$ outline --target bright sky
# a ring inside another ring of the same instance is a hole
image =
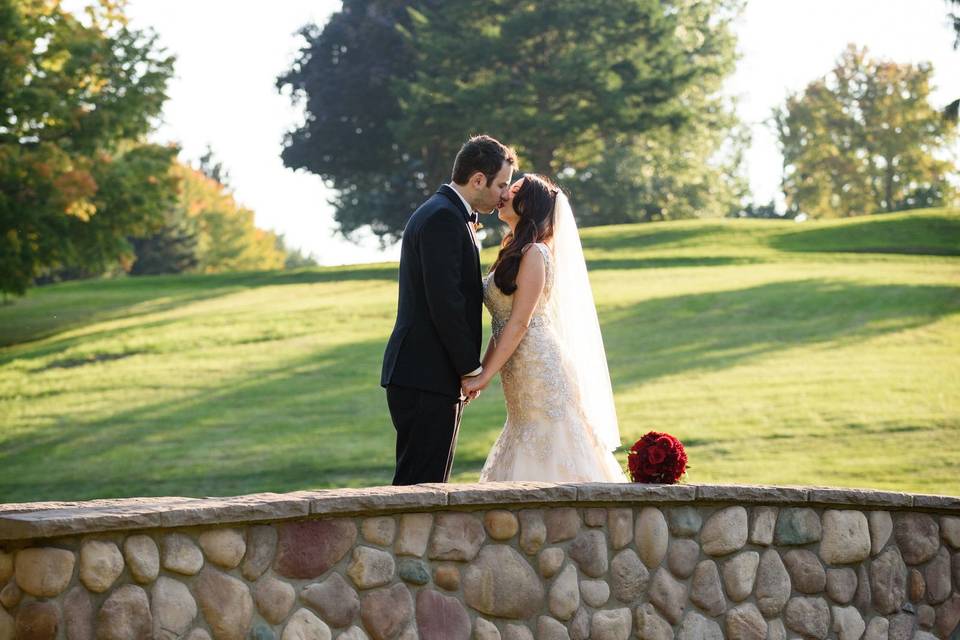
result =
[[[196,160],[209,143],[229,171],[237,200],[255,211],[257,224],[284,234],[290,243],[312,253],[323,264],[354,263],[397,258],[396,247],[382,254],[372,240],[358,246],[335,236],[328,191],[317,176],[285,170],[279,157],[283,133],[302,117],[274,87],[275,78],[289,67],[300,44],[295,32],[308,21],[322,23],[341,6],[338,0],[281,0],[268,3],[230,0],[131,0],[129,10],[134,26],[151,26],[159,33],[162,44],[178,56],[177,75],[171,85],[162,128],[155,135],[157,142],[176,141],[182,146],[184,160]],[[737,27],[742,57],[727,90],[741,98],[739,115],[752,126],[753,144],[747,156],[749,177],[755,201],[762,203],[779,196],[781,161],[772,129],[764,123],[789,92],[801,90],[811,80],[827,73],[848,42],[867,46],[874,55],[900,62],[932,61],[938,86],[933,100],[941,106],[960,96],[960,52],[952,51],[953,34],[946,22],[946,6],[943,0],[751,0]]]

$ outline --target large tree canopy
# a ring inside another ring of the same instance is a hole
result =
[[[131,248],[126,237],[145,234],[162,222],[164,211],[172,204],[177,189],[169,168],[177,149],[139,143],[164,104],[166,83],[172,74],[173,59],[158,49],[153,33],[129,29],[122,11],[123,3],[101,0],[79,17],[64,10],[58,0],[8,0],[0,5],[0,260],[0,291],[22,293],[35,276],[65,268],[97,270],[120,259],[131,260]]]
[[[732,110],[715,96],[722,80],[733,68],[735,42],[729,25],[740,5],[739,0],[601,0],[599,4],[565,0],[536,0],[520,3],[493,0],[446,3],[436,1],[345,0],[343,7],[322,29],[313,25],[302,31],[307,43],[293,67],[277,83],[305,108],[305,123],[289,134],[283,155],[286,165],[318,173],[335,191],[336,220],[345,234],[367,225],[387,240],[397,237],[414,205],[449,176],[454,154],[469,134],[490,133],[519,150],[522,170],[553,174],[578,196],[577,215],[592,223],[644,218],[650,210],[686,215],[690,210],[718,212],[717,199],[738,200],[737,189],[686,189],[691,184],[719,184],[729,168],[707,162],[719,149],[732,123]],[[650,179],[651,164],[666,186],[656,189]],[[638,183],[644,183],[645,202],[638,203]],[[711,193],[706,208],[691,203]],[[684,170],[665,176],[681,163]]]
[[[775,112],[780,144],[784,157],[783,187],[789,210],[819,217],[840,217],[926,206],[941,205],[952,199],[953,190],[947,177],[956,167],[945,156],[956,131],[929,102],[932,67],[925,63],[914,65],[871,59],[866,50],[850,46],[843,54],[830,74],[809,84],[802,92],[789,96],[784,106]]]

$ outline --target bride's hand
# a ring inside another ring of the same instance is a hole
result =
[[[474,377],[462,378],[462,388],[465,394],[472,400],[487,386],[488,381],[484,380],[484,376],[482,374]]]

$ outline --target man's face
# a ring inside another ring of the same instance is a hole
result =
[[[509,196],[509,192],[513,170],[512,165],[505,161],[498,174],[489,186],[486,183],[486,178],[481,174],[475,175],[477,189],[475,207],[480,213],[491,213],[503,203]]]

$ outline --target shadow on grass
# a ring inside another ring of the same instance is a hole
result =
[[[252,371],[220,389],[199,389],[188,397],[116,413],[104,419],[84,419],[82,414],[61,416],[51,425],[0,440],[0,502],[161,495],[233,495],[264,491],[288,491],[315,487],[389,484],[393,470],[394,431],[387,412],[384,393],[378,384],[384,340],[368,340],[310,353],[276,367]]]
[[[960,312],[960,287],[941,286],[865,285],[842,281],[802,280],[769,284],[745,289],[656,299],[606,314],[603,319],[603,332],[615,388],[625,388],[646,383],[662,377],[698,370],[710,371],[721,370],[772,352],[814,345],[840,345],[926,325],[944,316]]]
[[[620,270],[643,269],[662,269],[686,267],[701,267],[755,264],[765,261],[759,258],[743,256],[730,257],[720,256],[680,256],[676,257],[592,259],[588,260],[588,270]]]
[[[41,287],[29,292],[27,296],[6,307],[0,307],[0,348],[31,342],[94,323],[168,311],[187,304],[203,301],[257,287],[371,280],[396,281],[397,264],[320,268],[285,271],[131,277],[112,280],[77,281]]]
[[[907,217],[901,216],[890,218],[881,215],[865,217],[861,220],[849,220],[821,228],[808,229],[776,235],[769,240],[770,246],[781,251],[875,253],[960,256],[960,217],[917,214]]]

